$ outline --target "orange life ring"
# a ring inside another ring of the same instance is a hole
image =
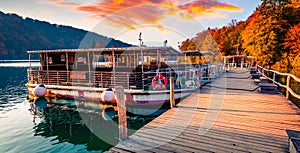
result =
[[[168,81],[166,77],[165,77],[161,74],[157,75],[152,79],[152,85],[155,90],[163,90],[167,87],[168,83]],[[157,80],[161,79],[162,79],[164,83],[162,84],[164,85],[157,85],[156,82]]]

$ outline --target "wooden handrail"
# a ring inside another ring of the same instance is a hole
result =
[[[289,94],[293,95],[296,98],[300,100],[300,95],[294,92],[292,88],[290,88],[290,78],[292,78],[296,81],[300,83],[300,79],[298,78],[294,75],[287,73],[282,73],[274,70],[270,70],[262,67],[263,66],[257,65],[258,70],[261,72],[263,76],[272,81],[276,84],[280,86],[280,87],[284,87],[286,90],[286,98],[289,99]],[[281,83],[277,82],[274,76],[277,74],[282,76],[286,76],[287,77],[286,84],[287,85],[282,85]],[[265,75],[264,73],[265,71],[270,72],[274,73],[273,74],[273,78],[271,78]],[[262,70],[264,71],[261,71]]]
[[[257,67],[264,70],[265,71],[273,72],[274,73],[285,76],[290,76],[291,77],[298,82],[300,82],[300,79],[294,75],[292,74],[279,72],[274,70],[263,68],[262,66],[258,65],[257,66]]]

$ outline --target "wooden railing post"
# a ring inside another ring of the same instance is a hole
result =
[[[273,72],[273,84],[275,84],[276,80],[275,81],[276,77],[276,72]]]
[[[170,108],[173,108],[175,104],[174,93],[174,78],[172,77],[170,77]]]
[[[119,139],[122,140],[126,140],[127,138],[127,123],[126,110],[125,99],[124,92],[124,88],[120,86],[116,86],[118,87],[115,87],[115,92],[117,101],[118,113],[119,132]]]
[[[230,69],[230,64],[228,62],[227,67],[228,72]]]
[[[289,99],[289,90],[288,89],[290,85],[290,75],[287,75],[286,86],[286,99]]]

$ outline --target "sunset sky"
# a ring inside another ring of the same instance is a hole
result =
[[[180,42],[188,38],[192,38],[199,32],[208,27],[220,27],[228,24],[233,19],[242,20],[246,20],[248,16],[252,14],[255,9],[261,2],[260,0],[171,0],[83,0],[8,0],[0,1],[0,11],[7,13],[15,13],[22,16],[49,22],[55,24],[67,25],[86,30],[96,32],[105,36],[112,37],[135,45],[139,44],[138,39],[139,33],[142,32],[142,38],[146,45],[162,45],[163,40],[168,40],[168,45],[177,46],[177,42]]]

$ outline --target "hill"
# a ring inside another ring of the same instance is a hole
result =
[[[27,59],[29,57],[26,53],[27,50],[52,49],[82,48],[83,47],[127,47],[132,45],[120,41],[80,29],[77,29],[69,26],[65,26],[53,24],[47,22],[35,20],[30,18],[23,18],[15,14],[6,14],[0,11],[0,59],[3,60]],[[83,39],[86,41],[82,43]],[[88,39],[84,39],[87,36]]]

